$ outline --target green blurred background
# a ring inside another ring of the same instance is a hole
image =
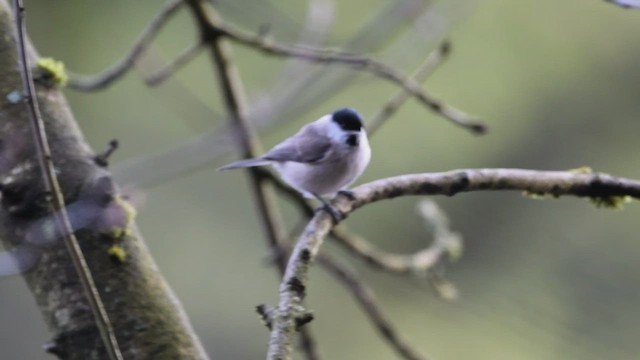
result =
[[[448,102],[486,120],[491,130],[485,137],[472,136],[411,101],[372,138],[373,159],[361,182],[398,174],[467,168],[504,167],[562,170],[588,165],[599,171],[640,179],[637,157],[640,105],[640,11],[627,11],[598,0],[536,1],[485,0],[452,19],[458,22],[448,36],[455,48],[451,58],[427,83],[428,89]],[[400,331],[419,349],[437,359],[637,359],[640,355],[640,248],[638,230],[639,203],[630,203],[624,211],[598,210],[584,199],[530,200],[517,193],[476,193],[435,199],[448,212],[453,228],[465,237],[465,252],[460,261],[448,267],[447,277],[459,287],[461,298],[452,303],[438,299],[424,280],[398,277],[374,271],[328,243],[326,248],[373,286],[382,306]],[[256,304],[277,302],[277,275],[267,264],[266,246],[243,172],[217,173],[212,169],[238,157],[232,153],[204,169],[149,188],[134,188],[144,199],[137,222],[160,268],[183,303],[211,357],[217,359],[263,359],[268,335],[253,310]],[[201,56],[168,86],[149,90],[135,73],[100,93],[66,92],[79,123],[93,147],[101,150],[110,139],[118,138],[122,146],[113,159],[115,166],[143,155],[165,151],[224,122],[208,118],[206,106],[221,114],[216,87],[207,56]],[[74,72],[91,73],[103,69],[121,56],[160,7],[159,1],[72,1],[26,0],[30,36],[41,54],[61,59]],[[319,268],[313,268],[308,293],[309,306],[317,315],[312,324],[324,359],[397,359],[343,287]],[[19,277],[0,278],[0,346],[3,359],[47,359],[40,346],[50,338],[30,294]],[[349,217],[348,226],[386,250],[409,253],[428,244],[429,236],[415,211],[416,197],[377,203]],[[310,110],[262,137],[268,147],[307,122],[338,107],[349,105],[371,117],[396,88],[374,78],[364,76],[323,103],[305,103]],[[251,31],[263,23],[271,23],[275,35],[292,42],[306,10],[304,2],[277,1],[278,10],[263,14],[264,2],[246,0],[223,9],[228,17]],[[282,62],[239,47],[236,54],[250,95],[254,100],[276,80]],[[386,2],[357,0],[338,5],[331,45],[337,45],[368,20],[368,13]],[[155,49],[169,57],[192,43],[195,31],[187,12],[183,10],[163,32]],[[299,219],[287,201],[281,201],[290,225]]]

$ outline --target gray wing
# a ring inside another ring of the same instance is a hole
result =
[[[297,133],[274,147],[261,158],[274,161],[288,161],[304,163],[314,163],[326,158],[331,151],[332,145],[331,139],[321,132],[312,124],[308,124]]]

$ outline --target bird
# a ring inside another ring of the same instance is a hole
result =
[[[346,190],[365,170],[371,160],[371,150],[361,115],[353,108],[342,108],[324,116],[302,127],[298,132],[281,142],[259,157],[237,161],[218,168],[219,171],[241,168],[264,166],[273,166],[284,182],[299,192],[305,197],[318,199],[329,213],[338,221],[343,218],[342,214],[325,200],[324,195],[333,197],[339,193],[353,198],[353,193]]]

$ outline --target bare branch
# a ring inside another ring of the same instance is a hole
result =
[[[423,215],[426,221],[434,225],[434,240],[432,245],[416,252],[411,254],[397,254],[388,252],[378,248],[361,236],[351,232],[343,227],[335,227],[331,229],[330,236],[354,255],[363,259],[366,263],[384,271],[401,275],[418,275],[423,276],[436,265],[441,258],[448,253],[455,252],[460,245],[459,235],[450,231],[447,224],[442,219],[436,220]],[[264,176],[270,180],[278,190],[291,199],[304,215],[310,218],[314,215],[315,211],[312,205],[296,191],[285,184],[271,172],[264,169],[260,169]]]
[[[381,180],[356,188],[368,191],[361,201],[357,201],[352,205],[356,208],[370,202],[402,195],[444,195],[451,196],[461,192],[492,190],[518,190],[532,194],[548,195],[553,197],[566,196],[588,197],[593,198],[628,196],[635,198],[640,198],[640,182],[636,180],[614,177],[605,173],[565,171],[542,171],[519,169],[501,169],[476,169],[456,170],[440,173],[430,173],[399,176]]]
[[[300,35],[297,41],[300,44],[304,44],[312,46],[317,46],[322,44],[330,32],[335,16],[335,0],[312,0],[307,2],[307,11],[303,29],[300,30]],[[307,63],[302,63],[296,59],[292,58],[286,62],[279,77],[279,83],[273,86],[273,90],[284,87],[290,87],[292,80],[301,81],[304,73],[309,72],[306,68]]]
[[[375,326],[392,347],[407,359],[425,359],[419,353],[400,337],[379,308],[371,291],[352,274],[326,256],[317,256],[319,263],[347,287],[361,305]],[[361,251],[374,249],[366,240],[358,238],[360,247],[353,246],[353,242],[346,231],[338,228],[333,228],[330,235],[346,244],[357,255],[378,264],[384,267],[385,261],[377,258],[396,257],[401,257],[400,255],[388,254],[377,251]],[[271,172],[261,169],[264,176],[272,181],[276,188],[292,199],[302,212],[309,217],[313,216],[314,210],[307,200],[302,197],[299,193],[286,185]],[[271,309],[269,320],[273,319],[273,309]],[[269,321],[269,328],[272,329],[272,321]]]
[[[256,307],[256,311],[260,316],[263,321],[263,322],[268,329],[271,329],[272,325],[272,315],[273,309],[267,305],[261,304],[257,306]]]
[[[214,9],[207,6],[203,0],[188,0],[187,4],[190,8],[200,29],[202,39],[209,48],[214,66],[218,76],[223,96],[223,100],[232,123],[237,133],[243,156],[248,158],[257,156],[260,151],[260,144],[255,130],[247,118],[247,107],[241,77],[233,61],[231,49],[222,37],[209,34],[210,28],[221,21]],[[256,168],[248,168],[249,174],[258,211],[263,223],[269,245],[272,250],[281,249],[284,241],[284,226],[279,211],[275,202],[275,195],[271,186]],[[302,342],[304,352],[309,360],[319,360],[315,344],[309,331],[306,327],[302,333],[303,337]],[[286,262],[283,256],[277,256],[277,262],[280,275],[284,274]],[[306,322],[313,319],[307,316]]]
[[[337,242],[356,256],[365,260],[368,264],[385,271],[402,275],[416,275],[423,276],[435,265],[447,250],[444,246],[436,245],[429,246],[414,253],[404,255],[400,254],[390,253],[377,248],[364,238],[356,234],[352,233],[340,228],[333,228],[330,234]]]
[[[127,160],[116,164],[111,169],[118,182],[129,186],[149,188],[170,181],[180,175],[195,172],[208,167],[215,159],[228,152],[235,144],[235,135],[230,127],[226,126],[197,136],[188,141],[168,150]],[[347,83],[356,77],[356,73],[336,68],[318,67],[314,69],[305,67],[306,71],[297,72],[294,80],[287,81],[286,86],[269,92],[269,96],[262,95],[261,100],[250,109],[249,119],[259,129],[271,128],[277,124],[295,118],[309,108],[309,106],[335,93],[336,88],[344,87]],[[381,49],[382,45],[398,39],[394,37],[400,27],[416,22],[432,24],[434,18],[457,16],[450,14],[433,14],[433,2],[420,0],[408,0],[401,2],[393,2],[381,6],[375,10],[375,15],[355,33],[345,40],[345,48],[361,51],[376,51]],[[414,39],[405,43],[402,48],[421,49],[429,48],[424,44],[431,44],[452,26],[450,21],[434,29],[430,27],[417,33],[422,37],[417,44],[413,35],[405,34],[402,38],[408,37]]]
[[[367,132],[370,137],[381,127],[383,123],[399,110],[399,109],[412,94],[403,89],[386,102],[385,105],[368,121]],[[451,45],[449,41],[444,41],[438,48],[436,51],[432,52],[411,76],[412,80],[419,84],[428,78],[447,58],[451,50]]]
[[[628,196],[640,200],[640,181],[614,177],[606,174],[565,171],[540,171],[516,169],[468,169],[437,173],[414,174],[382,179],[356,187],[353,191],[354,200],[340,196],[333,201],[333,206],[347,215],[359,208],[373,202],[408,195],[446,195],[451,196],[461,192],[493,190],[518,190],[533,194],[547,194],[554,197],[567,195],[600,199]],[[290,256],[286,271],[280,286],[280,301],[274,312],[268,359],[290,359],[291,339],[295,331],[295,319],[305,297],[309,269],[311,263],[318,253],[325,237],[335,225],[334,218],[328,213],[322,211],[316,213],[303,232]]]
[[[319,254],[316,259],[326,270],[344,284],[361,306],[373,324],[384,338],[397,352],[407,359],[427,359],[405,341],[379,307],[372,291],[351,272],[327,256]],[[407,268],[415,264],[411,255],[406,256],[391,254],[375,249],[365,239],[357,238],[359,247],[353,245],[353,237],[345,229],[333,228],[330,235],[342,242],[348,242],[347,246],[358,256],[366,259],[386,270],[394,270],[392,266],[387,268],[386,259],[394,259],[387,262],[391,263],[404,262],[412,265],[403,265]],[[260,168],[266,178],[272,181],[276,188],[292,199],[302,212],[309,217],[313,216],[315,210],[298,192],[286,185],[271,172]],[[272,330],[272,321],[274,309],[261,305],[258,311],[267,324],[266,315],[264,310],[268,308],[268,327]],[[413,271],[419,271],[415,267]],[[361,249],[370,250],[368,252]]]
[[[161,10],[147,26],[142,33],[134,43],[127,54],[113,65],[99,74],[90,76],[74,75],[70,74],[70,78],[68,83],[69,87],[79,90],[86,91],[93,91],[102,90],[127,73],[135,64],[137,60],[149,46],[162,28],[177,11],[184,1],[180,0],[168,0]]]
[[[433,227],[434,241],[430,246],[411,254],[395,254],[378,248],[364,238],[348,230],[344,227],[335,227],[331,229],[330,236],[354,255],[364,260],[368,265],[372,265],[381,270],[401,275],[409,275],[426,276],[429,281],[439,296],[445,299],[450,300],[457,297],[457,292],[454,286],[443,279],[441,275],[433,271],[436,266],[441,264],[446,254],[455,259],[461,248],[461,240],[459,234],[453,232],[449,229],[447,220],[444,214],[431,211],[430,215],[424,213],[424,200],[420,209],[425,220]],[[285,184],[270,171],[262,169],[263,175],[271,181],[277,189],[291,199],[304,215],[310,218],[314,215],[315,211],[312,205],[296,191]]]
[[[111,360],[123,360],[122,355],[111,323],[83,253],[74,234],[73,228],[66,210],[64,196],[57,178],[47,137],[44,122],[42,118],[36,96],[36,92],[27,56],[25,35],[26,27],[24,19],[25,15],[25,10],[22,0],[13,0],[15,19],[17,52],[21,65],[21,75],[25,101],[30,113],[31,127],[40,169],[43,177],[45,190],[49,195],[50,206],[54,209],[54,219],[59,232],[63,238],[83,287],[85,295],[89,301],[91,309],[108,355]]]
[[[266,54],[283,57],[293,57],[317,63],[334,63],[347,65],[357,70],[367,71],[380,78],[391,81],[402,88],[430,109],[450,121],[477,134],[483,134],[486,130],[486,125],[472,118],[462,111],[448,105],[437,99],[421,88],[420,84],[404,75],[396,69],[369,56],[358,55],[331,49],[321,49],[306,47],[297,47],[281,45],[259,35],[248,34],[219,23],[211,32],[224,35],[240,44],[261,50]]]
[[[186,49],[172,61],[164,67],[150,76],[146,77],[145,82],[148,86],[157,86],[159,85],[196,57],[204,48],[202,42],[197,42]]]
[[[425,360],[428,358],[421,354],[415,349],[400,335],[380,308],[372,290],[365,285],[354,273],[348,270],[325,255],[319,254],[316,258],[318,264],[342,282],[347,288],[358,302],[380,334],[404,359],[411,360]]]
[[[442,298],[448,300],[455,300],[458,296],[458,292],[455,286],[444,278],[445,262],[448,260],[455,261],[461,256],[463,247],[462,240],[462,236],[458,233],[451,230],[448,217],[435,201],[428,199],[421,199],[417,205],[417,210],[432,233],[433,240],[431,245],[415,254],[413,260],[420,274],[425,274],[436,292]]]
[[[260,144],[255,130],[247,120],[246,115],[247,108],[244,91],[240,77],[232,59],[231,50],[221,37],[209,38],[206,45],[210,50],[214,66],[219,79],[225,105],[232,125],[236,131],[238,140],[244,157],[256,157],[260,151]],[[258,204],[259,212],[263,217],[263,223],[271,245],[276,246],[284,236],[280,226],[275,226],[282,223],[276,215],[277,211],[272,195],[267,194],[272,192],[266,189],[259,173],[256,169],[250,168],[249,172],[252,182],[255,197]],[[218,18],[210,7],[205,7],[204,1],[196,0],[188,0],[188,5],[192,11],[202,33],[208,32],[208,23]],[[207,38],[203,34],[203,39]]]
[[[114,152],[118,149],[119,145],[119,143],[117,139],[112,139],[108,144],[107,149],[105,150],[101,153],[97,154],[94,158],[94,162],[99,166],[104,167],[108,167],[109,163],[109,159]]]

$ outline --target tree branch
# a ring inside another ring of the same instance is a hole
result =
[[[168,150],[120,162],[113,167],[114,176],[123,183],[138,187],[149,188],[169,181],[187,173],[195,172],[208,167],[215,159],[228,152],[235,144],[232,140],[236,137],[228,126],[200,135]],[[455,16],[459,15],[437,13],[432,1],[410,0],[390,3],[376,8],[375,13],[361,28],[344,40],[345,48],[363,51],[363,49],[380,50],[387,43],[400,41],[404,43],[403,48],[410,46],[418,33],[424,39],[419,48],[426,48],[425,44],[431,43],[442,36],[452,27],[452,22],[446,22],[436,29],[424,30],[433,18]],[[279,90],[266,97],[251,109],[249,116],[254,126],[259,129],[273,126],[304,112],[310,105],[335,93],[335,88],[342,87],[357,75],[342,69],[333,69],[326,67],[319,67],[315,69],[307,68],[306,72],[297,73],[295,79],[284,82]],[[399,38],[394,35],[404,26],[417,26],[422,29],[417,33],[406,34]]]
[[[359,208],[376,201],[410,195],[443,195],[452,196],[461,192],[496,190],[517,190],[539,195],[589,197],[593,199],[605,199],[628,196],[640,200],[640,181],[614,177],[606,174],[565,171],[540,171],[517,169],[469,169],[437,173],[406,175],[383,179],[359,186],[353,189],[354,200],[339,196],[333,202],[333,206],[347,215]],[[268,359],[290,359],[291,338],[296,331],[295,320],[304,310],[303,301],[305,297],[309,269],[311,263],[317,255],[325,237],[335,224],[333,217],[325,212],[317,212],[307,226],[297,242],[289,260],[286,271],[280,286],[280,298],[278,306],[274,310],[272,318],[272,328],[269,346]]]
[[[390,344],[393,349],[405,359],[410,360],[425,360],[428,358],[421,354],[402,337],[395,328],[379,306],[372,290],[365,285],[354,273],[341,266],[330,258],[322,254],[318,254],[315,260],[326,270],[335,277],[340,280],[351,293],[369,318],[382,337]]]
[[[411,95],[407,90],[402,89],[385,103],[381,109],[369,120],[367,128],[367,134],[371,137],[382,125],[389,118],[402,106]],[[435,51],[428,55],[424,61],[411,76],[411,79],[417,83],[421,83],[433,73],[447,58],[451,51],[451,45],[449,41],[444,41]]]
[[[419,83],[401,73],[400,71],[371,57],[328,49],[294,46],[286,46],[270,41],[260,34],[248,34],[233,28],[218,19],[214,22],[208,21],[203,21],[199,23],[203,42],[208,42],[212,39],[219,37],[226,37],[240,44],[260,50],[267,54],[281,57],[296,58],[319,63],[334,63],[347,65],[357,70],[366,71],[380,78],[392,82],[401,87],[409,94],[440,116],[476,134],[486,133],[486,126],[481,122],[471,117],[462,111],[451,106],[434,97],[422,88]],[[148,26],[125,57],[99,75],[88,77],[83,77],[75,75],[70,78],[69,86],[76,89],[87,91],[100,90],[126,73],[149,45],[155,36],[170,17],[175,13],[182,1],[178,0],[170,0]],[[154,85],[164,80],[178,68],[191,60],[197,52],[197,47],[190,47],[182,54],[167,68],[162,70],[147,83]]]
[[[401,275],[424,275],[438,263],[438,260],[449,250],[443,244],[435,243],[431,246],[422,249],[411,254],[400,254],[390,253],[377,248],[362,237],[339,228],[333,228],[330,234],[336,241],[354,255],[365,260],[367,264],[384,271]]]
[[[73,89],[85,91],[93,91],[102,90],[127,73],[135,64],[139,58],[150,45],[160,31],[168,21],[179,9],[183,2],[182,0],[168,0],[162,9],[146,27],[130,49],[126,55],[109,68],[99,74],[90,76],[77,75],[71,74],[68,84]]]
[[[241,79],[233,61],[231,49],[223,37],[209,32],[221,21],[213,8],[206,5],[204,1],[198,0],[186,0],[200,29],[202,41],[209,47],[222,92],[223,100],[232,123],[236,131],[243,155],[246,158],[258,156],[260,152],[259,140],[255,131],[248,120],[246,115],[247,107]],[[248,170],[254,196],[271,251],[278,251],[283,248],[284,236],[284,227],[275,200],[275,195],[269,183],[257,168],[249,168]],[[303,332],[302,342],[304,351],[309,360],[316,360],[320,357],[316,352],[315,346],[308,329]],[[280,275],[284,274],[286,263],[285,258],[277,253],[276,260]]]
[[[335,227],[330,230],[330,236],[340,245],[356,256],[364,260],[367,264],[388,272],[402,275],[413,274],[424,275],[435,266],[445,253],[455,252],[454,248],[460,245],[456,234],[451,232],[447,229],[446,233],[441,233],[445,230],[434,230],[435,239],[432,245],[412,254],[395,254],[378,248],[364,238],[343,228]],[[278,190],[290,198],[302,213],[309,218],[313,217],[315,211],[312,205],[296,191],[285,184],[270,171],[259,168],[263,176],[270,180]],[[439,228],[445,225],[438,224]]]
[[[225,24],[217,24],[215,28],[211,28],[211,32],[221,34],[240,44],[261,50],[267,54],[281,57],[298,58],[312,62],[344,64],[358,70],[367,71],[376,76],[394,83],[400,87],[434,112],[457,125],[477,134],[486,133],[486,125],[472,118],[462,111],[448,105],[437,99],[421,88],[420,84],[406,76],[396,69],[371,57],[332,50],[303,47],[285,46],[268,40],[262,36],[243,33]]]
[[[174,74],[181,68],[187,64],[203,51],[203,43],[199,41],[186,49],[173,60],[161,69],[150,75],[145,78],[145,83],[149,86],[157,86],[159,85]]]

